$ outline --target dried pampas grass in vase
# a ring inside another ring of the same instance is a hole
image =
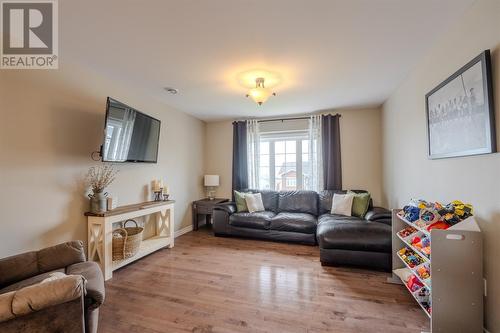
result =
[[[103,164],[103,165],[92,167],[88,171],[86,177],[86,182],[92,193],[88,195],[90,199],[90,211],[93,213],[102,213],[106,211],[106,203],[107,193],[104,192],[105,188],[109,186],[115,179],[115,177],[118,172],[112,164]]]

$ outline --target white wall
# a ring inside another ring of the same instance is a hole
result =
[[[134,87],[125,82],[106,79],[86,68],[63,63],[60,70],[1,70],[0,77],[0,200],[1,215],[0,258],[10,255],[74,239],[87,240],[86,219],[82,214],[89,208],[82,180],[88,168],[99,163],[91,160],[90,153],[98,149],[102,140],[106,98],[109,95],[161,120],[162,126],[158,164],[117,164],[120,171],[115,182],[109,189],[110,194],[118,197],[120,205],[139,202],[150,199],[149,185],[152,180],[162,177],[170,187],[172,196],[176,201],[176,230],[191,224],[190,202],[202,196],[201,178],[203,174],[203,141],[205,134],[205,123],[195,118],[170,108],[158,101],[152,99],[138,87]]]
[[[382,174],[381,128],[381,109],[369,109],[335,110],[331,113],[338,113],[342,115],[340,122],[341,130],[341,144],[343,185],[344,189],[365,189],[371,192],[375,204],[381,204],[382,183],[381,178]],[[221,184],[216,195],[231,198],[232,152],[232,121],[207,122],[205,146],[206,152],[205,159],[205,169],[208,174],[219,174],[221,178]]]
[[[488,281],[488,296],[486,300],[486,327],[491,332],[500,332],[500,179],[500,154],[433,160],[427,159],[427,145],[425,109],[425,94],[470,60],[486,49],[491,49],[493,53],[494,80],[496,104],[497,132],[500,132],[500,116],[498,112],[500,99],[500,0],[478,0],[464,15],[437,43],[426,58],[411,74],[383,106],[384,198],[391,208],[401,207],[412,197],[447,202],[456,198],[474,204],[475,213],[484,234],[484,250],[485,274]]]

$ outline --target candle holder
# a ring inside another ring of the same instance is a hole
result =
[[[163,188],[158,189],[160,190],[155,190],[154,193],[154,201],[163,201]]]
[[[163,201],[168,201],[169,199],[169,194],[163,194]]]

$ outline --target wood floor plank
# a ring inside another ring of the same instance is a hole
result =
[[[207,333],[248,332],[325,333],[395,332],[416,333],[429,328],[428,319],[403,287],[386,283],[387,273],[344,267],[321,267],[318,247],[231,238],[215,238],[209,230],[202,228],[177,238],[175,248],[161,250],[115,272],[112,280],[106,282],[106,300],[100,311],[100,332],[144,332],[148,333],[181,332]]]

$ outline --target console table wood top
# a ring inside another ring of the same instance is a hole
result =
[[[98,213],[86,212],[84,214],[85,216],[98,217],[107,217],[114,216],[136,211],[153,207],[172,204],[176,202],[173,200],[168,200],[166,201],[148,201],[140,203],[120,206],[112,210],[107,211],[102,213]]]

